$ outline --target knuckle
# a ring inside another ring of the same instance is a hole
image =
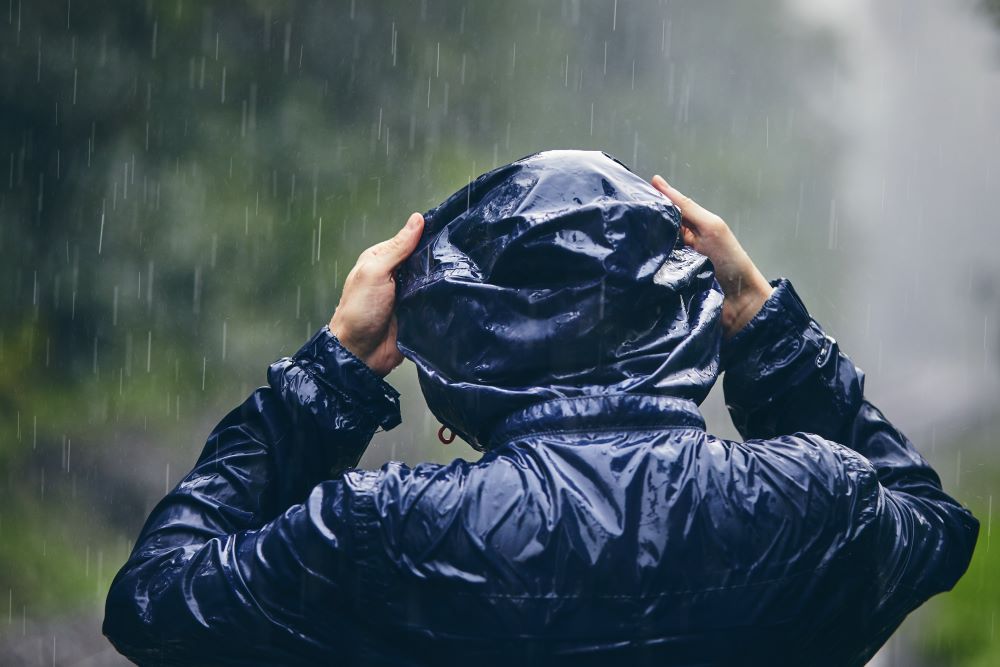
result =
[[[373,275],[372,263],[369,259],[363,258],[354,266],[351,272],[355,281],[365,281]]]

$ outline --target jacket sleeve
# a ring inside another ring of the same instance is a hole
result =
[[[846,446],[864,458],[873,478],[859,485],[862,519],[871,523],[866,538],[871,547],[878,601],[869,624],[872,632],[888,636],[908,613],[933,594],[951,589],[967,568],[978,536],[979,521],[944,491],[938,475],[909,440],[864,396],[864,375],[809,314],[787,278],[770,282],[776,288],[759,313],[739,332],[722,346],[725,398],[735,425],[744,438],[769,438],[801,432],[819,435],[834,447]]]
[[[353,355],[324,326],[292,357],[279,360],[269,368],[268,382],[222,420],[212,432],[193,470],[155,507],[140,534],[130,558],[113,581],[106,604],[104,632],[122,653],[141,664],[293,664],[313,650],[340,641],[336,632],[350,632],[351,581],[354,538],[351,519],[356,496],[348,474],[338,481],[325,481],[356,464],[378,426],[388,430],[400,422],[398,393]],[[305,612],[321,604],[324,613],[309,615]]]

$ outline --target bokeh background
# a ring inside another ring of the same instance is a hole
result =
[[[946,488],[975,511],[983,526],[972,569],[951,593],[936,597],[907,620],[872,665],[1000,666],[1000,545],[991,547],[994,497],[1000,488],[1000,274],[997,193],[1000,175],[1000,0],[762,0],[757,2],[598,0],[513,1],[9,0],[0,4],[0,663],[7,665],[122,665],[99,632],[104,595],[151,505],[190,468],[213,423],[263,381],[268,363],[293,351],[329,318],[357,252],[394,232],[411,210],[427,210],[480,173],[540,149],[573,147],[606,149],[648,178],[656,172],[725,217],[767,276],[790,276],[813,314],[867,373],[867,395],[937,464]],[[403,394],[404,424],[374,440],[362,464],[476,457],[461,443],[441,446],[408,362],[388,378]],[[719,386],[703,407],[711,430],[735,438]]]

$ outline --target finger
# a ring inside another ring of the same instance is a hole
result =
[[[423,216],[416,212],[410,215],[405,225],[391,238],[373,246],[366,251],[369,260],[376,269],[387,274],[391,272],[413,252],[418,244],[423,230],[424,222]]]
[[[654,187],[663,194],[667,196],[672,202],[680,208],[685,217],[696,209],[702,208],[696,202],[682,193],[672,186],[659,175],[655,175],[651,182]]]
[[[706,222],[711,214],[692,199],[679,191],[668,183],[661,176],[655,175],[651,182],[656,189],[666,196],[680,209],[683,219],[691,223],[693,232],[698,233],[700,225]]]

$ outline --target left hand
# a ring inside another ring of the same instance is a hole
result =
[[[396,289],[394,271],[415,249],[423,232],[424,220],[420,213],[412,213],[403,228],[392,238],[377,244],[364,251],[346,278],[340,301],[330,321],[329,328],[345,347],[382,378],[404,360],[397,346],[397,323],[394,311]]]

